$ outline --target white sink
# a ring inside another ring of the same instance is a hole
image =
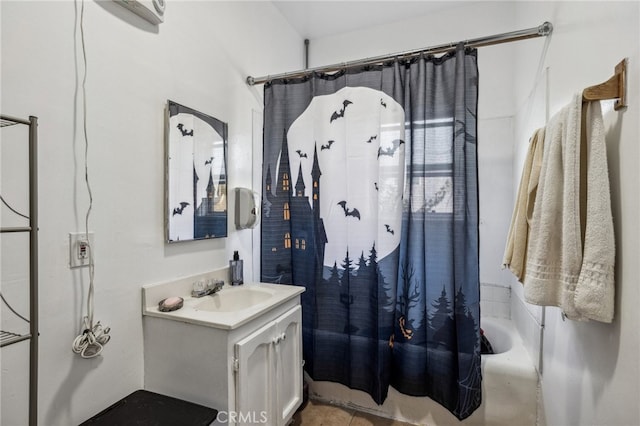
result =
[[[305,287],[287,285],[260,283],[248,283],[238,286],[226,285],[217,293],[199,298],[191,297],[192,283],[201,280],[222,279],[229,274],[226,268],[220,272],[201,274],[169,282],[145,285],[142,289],[142,315],[155,317],[223,329],[235,329],[280,305],[291,302],[295,299],[299,299]],[[158,303],[169,296],[178,296],[184,299],[183,307],[175,311],[167,312],[158,311]]]
[[[275,293],[266,289],[238,286],[240,287],[227,287],[212,295],[206,296],[193,306],[196,311],[203,311],[226,312],[238,311],[253,307],[270,299]]]

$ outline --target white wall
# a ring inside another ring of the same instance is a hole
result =
[[[640,233],[637,217],[640,200],[639,148],[640,132],[638,127],[640,66],[640,3],[635,2],[525,2],[517,4],[517,21],[522,25],[531,20],[548,20],[554,23],[554,32],[546,47],[544,40],[536,40],[526,45],[522,44],[516,53],[516,99],[514,175],[519,174],[530,134],[537,127],[544,125],[546,111],[551,116],[570,101],[572,95],[585,87],[605,81],[612,75],[614,66],[624,57],[629,57],[628,94],[629,107],[624,111],[611,111],[611,102],[605,104],[606,137],[616,242],[616,312],[614,322],[609,324],[562,321],[558,308],[546,308],[542,358],[541,424],[556,425],[640,425],[640,410],[637,396],[640,391],[640,345],[638,304],[640,300],[637,282],[640,274]],[[519,325],[525,338],[536,347],[542,313],[539,307],[524,306],[520,285],[516,283],[512,315],[519,318]],[[535,75],[539,69],[541,73],[540,79]]]
[[[301,39],[269,2],[168,2],[165,22],[156,28],[112,2],[85,1],[84,25],[88,60],[87,97],[88,104],[89,168],[94,200],[90,229],[95,232],[96,274],[96,319],[111,327],[112,340],[98,359],[84,360],[70,351],[85,309],[88,282],[87,271],[68,269],[68,232],[82,231],[88,202],[83,177],[84,144],[81,129],[81,100],[77,85],[83,76],[78,23],[81,2],[64,1],[48,2],[1,2],[2,76],[2,113],[22,117],[39,116],[40,262],[40,362],[39,423],[47,426],[77,424],[143,385],[143,358],[140,286],[224,267],[234,249],[251,259],[251,232],[236,232],[230,205],[229,238],[170,245],[164,244],[164,110],[167,98],[229,122],[229,188],[252,185],[252,110],[262,109],[262,87],[248,88],[244,80],[247,74],[262,75],[302,67]],[[27,343],[2,349],[2,425],[26,425]],[[21,162],[3,156],[3,190],[11,183],[10,172],[19,173]],[[12,246],[3,247],[3,292],[6,276],[15,277],[6,267]],[[251,277],[251,261],[247,261],[245,275]]]

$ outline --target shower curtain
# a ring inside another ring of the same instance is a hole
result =
[[[478,252],[478,209],[476,131],[478,71],[476,50],[460,47],[440,57],[425,56],[328,74],[315,73],[307,77],[270,81],[264,88],[263,217],[261,228],[261,281],[303,286],[303,348],[306,372],[315,380],[331,380],[368,393],[380,405],[386,398],[389,384],[404,394],[431,397],[463,420],[479,406],[481,399]]]

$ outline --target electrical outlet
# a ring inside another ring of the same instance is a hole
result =
[[[79,233],[69,233],[69,245],[70,253],[69,268],[75,268],[88,266],[90,262],[90,252],[94,247],[94,233],[89,231],[88,235],[89,239],[87,242],[87,235],[83,232]]]

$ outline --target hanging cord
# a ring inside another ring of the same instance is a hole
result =
[[[93,249],[90,244],[89,235],[89,220],[93,203],[92,193],[89,179],[88,164],[88,152],[89,144],[87,128],[87,100],[86,92],[87,64],[84,31],[84,0],[81,3],[80,23],[81,41],[83,57],[84,73],[82,84],[83,106],[83,130],[85,145],[85,181],[89,198],[89,204],[85,218],[85,237],[89,255],[89,287],[87,301],[87,315],[83,317],[83,332],[74,339],[72,349],[75,353],[80,354],[82,358],[92,358],[100,354],[104,346],[110,340],[109,327],[103,327],[98,320],[94,325],[94,279],[95,267],[94,262]]]

